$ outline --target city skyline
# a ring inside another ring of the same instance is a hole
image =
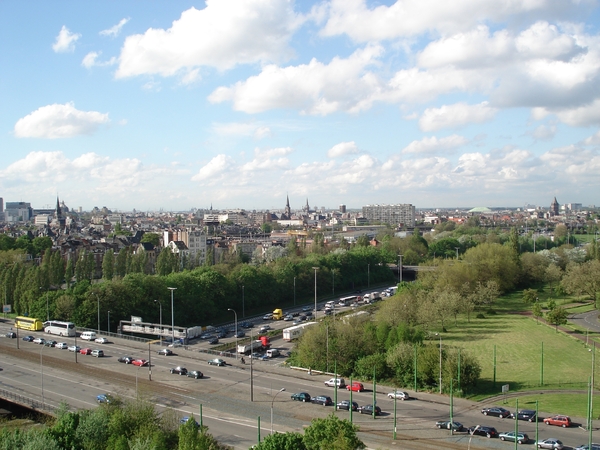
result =
[[[403,0],[366,1],[217,0],[158,3],[149,8],[128,0],[117,4],[0,2],[2,25],[0,139],[0,195],[5,202],[24,201],[36,205],[52,205],[57,194],[70,208],[154,211],[184,211],[194,208],[281,210],[288,195],[295,210],[307,203],[334,209],[343,203],[351,210],[374,204],[411,204],[420,209],[468,206],[521,207],[527,204],[548,207],[554,196],[561,202],[595,206],[600,184],[600,92],[597,88],[600,69],[599,5],[596,0],[540,0],[536,2],[465,0],[458,2]]]

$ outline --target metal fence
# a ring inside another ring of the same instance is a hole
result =
[[[42,411],[54,414],[56,409],[53,405],[30,398],[4,389],[0,389],[0,397],[6,400],[16,404],[30,408],[34,410]]]

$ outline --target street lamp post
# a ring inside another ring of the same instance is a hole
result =
[[[178,289],[177,288],[169,287],[168,288],[171,292],[171,300],[172,320],[172,343],[174,347],[175,342],[174,337],[174,311],[173,296],[174,290]]]
[[[243,284],[242,286],[242,308],[243,306],[242,313],[242,317],[245,318],[245,288]]]
[[[98,335],[100,332],[100,307],[98,294],[94,292],[93,294],[96,296],[97,300],[97,329]]]
[[[370,263],[368,263],[368,288],[370,288]]]
[[[108,316],[107,321],[107,332],[109,336],[110,334],[110,310],[108,310],[107,313]]]
[[[274,401],[277,395],[282,392],[285,391],[285,388],[281,388],[273,397],[271,405],[271,434],[273,434],[273,413]]]
[[[43,370],[43,359],[42,352],[45,345],[42,345],[40,351],[40,356],[41,376],[41,389],[42,401],[42,405],[43,409],[45,407],[44,388],[43,379],[44,375]]]
[[[436,336],[439,336],[439,393],[442,394],[442,338],[440,333],[436,333]]]
[[[293,296],[294,306],[296,305],[296,278],[294,275],[293,284],[294,288],[293,292]]]
[[[238,354],[237,350],[238,342],[238,325],[237,314],[235,310],[231,308],[228,308],[228,311],[232,311],[234,313],[235,321],[235,330],[236,346],[235,350],[236,360],[238,359]]]
[[[160,333],[159,337],[161,347],[162,345],[162,306],[161,302],[155,299],[154,302],[159,304],[159,314],[160,320],[159,318],[160,324]]]
[[[399,275],[399,283],[402,283],[403,274],[402,273],[402,259],[403,255],[399,254],[401,255],[398,255],[399,261],[398,267]]]
[[[317,321],[317,272],[319,268],[317,267],[312,267],[314,271],[314,292],[315,304],[314,308],[315,316],[315,321]]]

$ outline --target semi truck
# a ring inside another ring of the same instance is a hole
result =
[[[282,309],[277,308],[277,309],[274,310],[272,314],[273,318],[273,320],[280,320],[284,318],[284,314]]]
[[[283,329],[283,340],[290,341],[298,338],[304,333],[305,329],[311,326],[316,324],[318,322],[308,322],[301,324]]]
[[[270,340],[268,336],[260,336],[260,339],[251,342],[247,344],[242,344],[238,345],[237,350],[238,354],[249,354],[256,351],[260,351],[265,350],[270,348]]]

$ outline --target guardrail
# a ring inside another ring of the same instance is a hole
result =
[[[44,411],[53,414],[55,413],[56,408],[48,403],[39,401],[4,389],[0,389],[0,397],[6,400],[16,404],[30,408],[34,410]]]

